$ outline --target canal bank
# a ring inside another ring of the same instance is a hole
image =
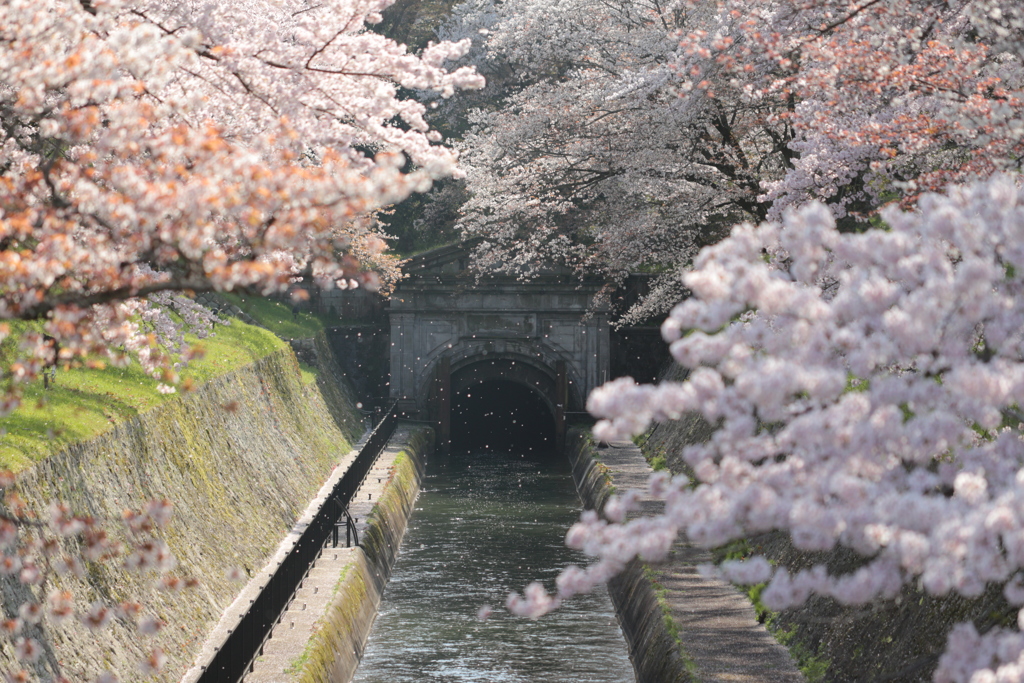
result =
[[[432,448],[433,434],[429,428],[400,422],[386,448],[378,458],[347,510],[354,521],[357,543],[345,548],[347,529],[340,529],[338,546],[327,544],[284,613],[245,682],[262,683],[349,681],[358,665],[384,589],[388,582],[419,488],[425,461]]]
[[[234,576],[250,577],[259,572],[333,469],[347,467],[346,455],[363,428],[353,395],[326,356],[317,382],[305,382],[291,349],[282,349],[119,424],[96,438],[70,446],[19,475],[16,492],[35,513],[48,519],[47,506],[54,500],[64,501],[73,512],[103,520],[113,542],[128,543],[128,531],[118,522],[126,509],[142,509],[152,500],[170,499],[175,505],[172,521],[159,534],[177,560],[176,576],[200,579],[197,587],[180,590],[155,590],[152,573],[133,571],[121,561],[91,564],[84,573],[49,574],[46,588],[25,588],[14,574],[0,577],[4,614],[15,614],[23,600],[45,603],[47,591],[69,591],[83,612],[93,603],[113,606],[143,602],[145,613],[167,625],[153,636],[140,637],[134,618],[116,617],[98,635],[81,619],[47,620],[25,632],[41,643],[45,653],[36,664],[41,680],[48,680],[41,667],[57,661],[68,680],[89,681],[108,671],[124,681],[143,680],[139,667],[156,647],[166,659],[162,670],[145,680],[177,683],[199,653],[206,637],[242,587]],[[18,661],[13,638],[0,639],[0,669],[13,670]],[[79,552],[74,541],[68,541],[65,552]]]
[[[681,683],[730,681],[794,683],[805,680],[787,651],[759,623],[747,598],[727,582],[702,576],[696,568],[712,560],[708,552],[677,542],[668,561],[651,567],[635,560],[598,595],[581,596],[537,622],[519,619],[498,608],[485,623],[474,618],[478,607],[499,603],[507,591],[537,579],[550,586],[561,567],[587,559],[573,556],[563,544],[564,530],[578,514],[572,484],[586,508],[601,509],[614,490],[644,489],[651,470],[639,449],[628,441],[597,447],[585,432],[572,432],[566,453],[572,481],[556,503],[534,497],[539,490],[557,490],[558,466],[550,472],[523,454],[507,461],[505,454],[467,453],[438,456],[423,483],[425,497],[419,502],[396,574],[373,622],[387,576],[381,573],[369,592],[362,567],[334,553],[323,590],[334,590],[334,612],[345,616],[338,621],[302,614],[317,599],[306,589],[310,602],[290,609],[281,626],[296,633],[312,627],[314,634],[306,646],[296,645],[245,680],[255,683],[294,681],[350,681],[361,683],[509,681]],[[641,514],[657,514],[663,503],[644,498]],[[354,632],[374,627],[368,641],[360,641]],[[388,548],[393,562],[398,542]],[[529,499],[518,495],[523,488],[531,491]],[[334,670],[319,661],[339,662]],[[616,661],[615,648],[622,648],[622,660]],[[549,513],[552,505],[561,509],[553,518]]]
[[[788,653],[758,622],[750,601],[733,586],[720,579],[700,575],[698,566],[712,562],[709,553],[678,540],[665,563],[649,566],[635,559],[628,564],[626,570],[608,584],[629,649],[638,683],[668,683],[733,681],[754,683],[795,682],[805,680]],[[586,433],[574,430],[570,435],[567,450],[579,494],[586,508],[600,511],[612,492],[630,489],[645,491],[651,469],[639,448],[628,441],[596,446]],[[653,515],[661,511],[664,502],[642,496],[640,515]]]

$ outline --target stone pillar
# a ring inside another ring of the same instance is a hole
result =
[[[556,449],[560,454],[564,451],[566,436],[566,414],[568,395],[568,383],[567,366],[565,360],[560,360],[556,362],[556,384],[555,427]]]
[[[450,450],[451,426],[451,383],[450,358],[445,356],[440,358],[437,367],[435,380],[436,394],[436,445],[438,453],[447,454]]]

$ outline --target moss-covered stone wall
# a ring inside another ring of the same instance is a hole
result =
[[[105,670],[111,670],[123,681],[150,680],[177,681],[191,663],[208,633],[245,583],[229,580],[227,570],[238,567],[247,576],[260,569],[363,428],[351,397],[327,367],[317,383],[303,384],[294,355],[286,348],[111,429],[99,438],[72,446],[19,476],[18,494],[34,508],[42,511],[50,500],[64,500],[76,514],[88,514],[108,522],[108,528],[119,530],[122,511],[143,506],[148,500],[166,498],[174,503],[174,518],[164,537],[178,561],[177,574],[200,579],[199,587],[178,592],[153,591],[155,575],[131,573],[116,563],[90,564],[84,577],[56,576],[37,593],[57,589],[73,591],[77,604],[146,602],[145,613],[167,621],[167,627],[153,638],[140,638],[130,617],[119,617],[101,634],[90,633],[77,619],[28,629],[27,634],[40,639],[46,649],[38,666],[57,660],[70,680],[91,680]],[[12,616],[28,590],[9,577],[1,577],[0,598],[5,615]],[[144,676],[136,665],[154,647],[162,648],[168,662],[158,676]],[[6,638],[0,646],[0,669],[13,664],[12,644]]]
[[[628,646],[638,683],[683,683],[693,680],[675,637],[668,629],[655,587],[648,576],[643,563],[634,558],[607,586]],[[601,511],[614,489],[605,467],[592,457],[592,442],[587,434],[572,429],[567,440],[567,454],[570,460],[577,489],[585,508]]]

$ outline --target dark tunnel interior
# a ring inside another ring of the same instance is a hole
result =
[[[506,380],[495,379],[482,382],[454,393],[451,408],[451,442],[453,450],[468,451],[497,451],[542,454],[555,450],[555,422],[550,410],[539,394],[523,384]]]

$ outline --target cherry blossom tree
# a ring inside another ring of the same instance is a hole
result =
[[[529,274],[551,257],[568,262],[587,274],[597,271],[616,279],[638,269],[657,270],[689,261],[699,246],[723,237],[728,225],[744,218],[763,219],[767,213],[759,198],[761,177],[782,177],[787,124],[768,122],[761,105],[749,106],[724,88],[718,98],[682,97],[680,30],[701,25],[714,13],[714,5],[687,13],[660,2],[625,0],[597,5],[583,2],[544,3],[523,0],[464,14],[461,22],[487,32],[486,48],[489,61],[510,65],[509,93],[499,108],[482,108],[470,115],[474,128],[462,143],[472,199],[464,206],[463,233],[485,239],[477,253],[480,264]]]
[[[153,637],[168,625],[142,603],[129,600],[112,605],[99,601],[84,605],[56,579],[63,576],[85,579],[90,568],[118,562],[130,572],[152,576],[154,589],[174,592],[197,586],[197,580],[176,571],[176,561],[160,532],[170,521],[173,506],[166,500],[152,501],[141,510],[125,511],[123,541],[110,534],[103,520],[74,514],[64,504],[52,503],[44,515],[36,515],[12,490],[15,479],[9,472],[0,473],[0,549],[0,574],[19,585],[14,594],[22,600],[15,613],[0,620],[0,633],[13,642],[13,660],[4,662],[3,680],[14,682],[46,680],[58,683],[69,681],[59,659],[48,655],[47,633],[59,625],[74,621],[89,631],[100,634],[116,620],[132,624],[141,637]],[[160,646],[150,646],[139,667],[144,676],[162,670],[167,658]],[[109,671],[95,679],[100,683],[116,683],[117,677]]]
[[[1024,185],[1019,177],[1003,176],[950,189],[948,195],[924,194],[916,211],[882,210],[885,225],[857,233],[841,233],[832,210],[818,202],[785,212],[781,223],[737,225],[728,239],[702,251],[683,280],[694,295],[674,308],[661,329],[676,361],[691,371],[685,381],[642,387],[623,377],[597,389],[589,398],[588,409],[601,418],[593,434],[608,441],[644,431],[652,421],[673,420],[693,411],[717,426],[710,441],[685,447],[681,457],[692,477],[655,473],[650,492],[667,500],[664,515],[622,522],[637,498],[629,493],[610,501],[604,519],[589,511],[570,531],[566,542],[598,558],[592,566],[564,571],[553,597],[537,585],[508,603],[516,612],[536,616],[617,573],[633,556],[654,562],[664,557],[679,533],[698,546],[711,548],[768,531],[784,531],[798,550],[817,552],[846,548],[864,557],[858,569],[835,575],[822,563],[793,573],[758,556],[722,563],[718,570],[740,585],[768,582],[760,597],[771,610],[793,607],[818,594],[852,606],[895,597],[906,584],[933,596],[978,597],[989,585],[1001,586],[1009,604],[1024,607],[1024,363]],[[1024,681],[1024,609],[1015,628],[996,628],[980,635],[970,622],[954,627],[933,678],[939,682]]]
[[[6,388],[0,415],[17,407],[20,383],[34,379],[45,365],[91,355],[121,361],[136,340],[138,304],[124,304],[159,292],[248,289],[264,294],[284,291],[293,277],[310,276],[323,286],[375,286],[396,268],[367,217],[375,209],[427,188],[432,179],[456,173],[455,156],[423,120],[424,105],[403,95],[404,90],[427,90],[447,97],[457,89],[479,87],[483,80],[467,67],[448,72],[442,62],[462,54],[469,44],[434,43],[417,56],[365,27],[378,20],[387,0],[186,3],[156,0],[13,0],[0,6],[0,123],[4,135],[0,159],[0,319],[44,322],[20,339],[20,355],[4,369]]]
[[[817,0],[809,3],[721,2],[720,15],[730,17],[736,30],[730,35],[692,33],[683,39],[687,50],[704,50],[727,77],[741,80],[747,96],[786,102],[771,113],[793,127],[791,167],[783,179],[762,182],[774,219],[787,207],[814,198],[827,202],[837,217],[860,216],[895,198],[909,206],[923,190],[943,190],[948,183],[989,176],[996,171],[1020,171],[1023,73],[1021,63],[1024,25],[1019,4],[1000,0],[930,2],[923,0]]]
[[[826,202],[844,229],[856,229],[886,203],[897,199],[910,207],[921,192],[1001,171],[1020,170],[1024,79],[1021,50],[1024,23],[1018,3],[1007,1],[854,0],[673,2],[550,3],[516,0],[495,5],[481,1],[460,16],[467,29],[484,30],[489,59],[519,69],[521,84],[499,108],[483,108],[473,115],[474,131],[465,141],[471,199],[465,206],[464,232],[485,239],[478,252],[482,264],[528,273],[545,257],[554,256],[578,265],[583,272],[603,271],[614,278],[632,269],[667,270],[653,296],[626,318],[635,320],[670,307],[682,294],[673,271],[689,262],[699,246],[717,240],[738,220],[778,219],[784,209],[814,199]]]

